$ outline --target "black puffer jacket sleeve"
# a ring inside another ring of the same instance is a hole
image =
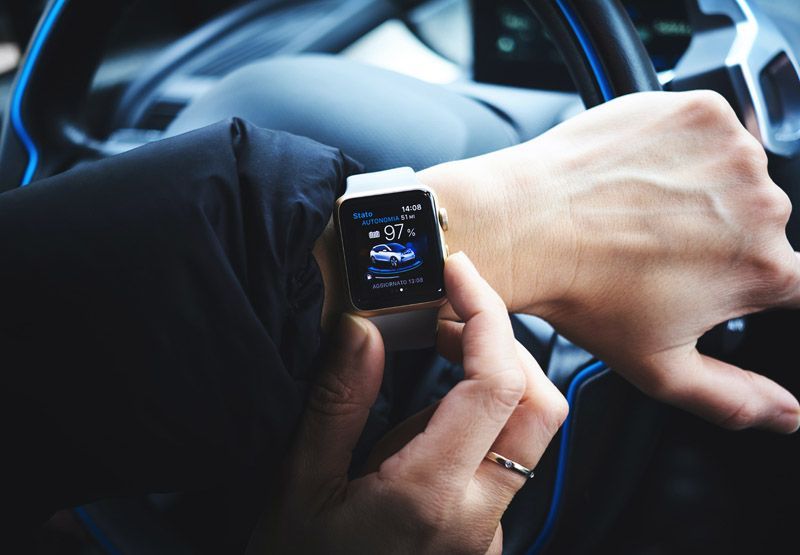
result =
[[[330,218],[334,200],[343,191],[345,177],[359,168],[338,150],[289,134],[259,129],[235,119],[81,167],[0,196],[0,363],[5,502],[30,521],[45,518],[51,511],[104,496],[213,487],[232,477],[267,472],[275,454],[284,452],[302,408],[304,393],[319,346],[323,284],[310,250]]]

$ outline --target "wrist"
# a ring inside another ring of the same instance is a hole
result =
[[[545,168],[527,168],[523,175],[514,170],[519,164],[519,155],[507,149],[479,157],[437,165],[417,173],[420,180],[436,192],[440,203],[448,212],[449,225],[445,236],[450,252],[464,251],[472,259],[479,271],[502,298],[510,312],[523,312],[547,317],[553,306],[564,294],[564,284],[570,281],[565,271],[574,266],[574,260],[562,260],[573,248],[568,226],[569,210],[555,189],[549,186]]]

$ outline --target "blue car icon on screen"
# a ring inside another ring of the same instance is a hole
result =
[[[413,249],[397,243],[388,243],[386,244],[379,244],[373,247],[370,252],[370,260],[373,265],[378,265],[379,263],[386,264],[394,268],[407,264],[415,260],[416,255]]]

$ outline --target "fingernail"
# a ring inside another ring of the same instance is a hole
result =
[[[346,313],[341,316],[338,333],[339,339],[339,345],[347,352],[354,353],[359,351],[364,345],[368,336],[368,330],[363,321],[360,317],[349,313]]]
[[[777,421],[778,427],[785,433],[789,434],[797,432],[800,427],[800,414],[796,411],[788,411],[781,414]]]

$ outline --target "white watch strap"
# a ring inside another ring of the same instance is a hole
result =
[[[359,193],[398,186],[421,185],[421,183],[413,169],[409,167],[402,167],[388,170],[370,173],[353,175],[347,178],[346,185],[347,193]]]
[[[438,317],[438,307],[376,316],[369,318],[378,328],[383,336],[386,351],[394,351],[426,348],[435,345]],[[384,171],[348,176],[346,187],[348,194],[366,192],[393,187],[422,185],[411,167],[402,167]]]

